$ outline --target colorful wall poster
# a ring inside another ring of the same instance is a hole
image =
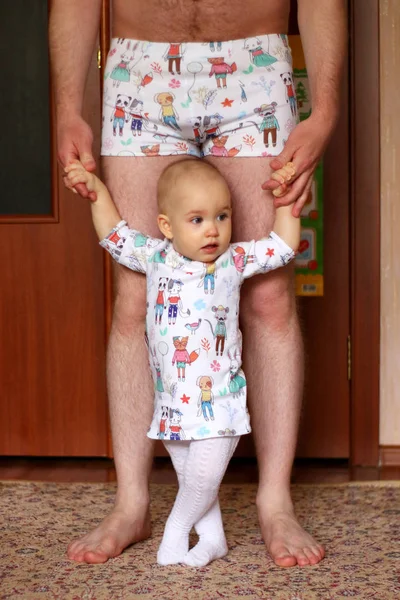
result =
[[[315,171],[313,185],[308,199],[301,214],[301,238],[299,250],[295,260],[296,282],[296,294],[300,296],[323,296],[323,165],[322,160]],[[294,80],[300,122],[306,119],[311,115],[311,98],[308,78],[303,51],[299,35],[289,36],[289,40],[292,51]]]

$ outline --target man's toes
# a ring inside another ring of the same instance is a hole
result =
[[[296,557],[292,555],[288,549],[284,547],[277,551],[273,553],[271,552],[272,557],[276,565],[282,567],[291,567],[296,565],[297,563]]]
[[[72,560],[83,561],[84,548],[82,544],[77,541],[75,541],[68,545],[67,550],[67,554],[68,558]]]
[[[94,564],[101,564],[107,562],[107,561],[109,557],[104,551],[98,550],[94,551],[92,550],[90,551],[86,551],[83,556],[83,560],[85,563]]]
[[[310,565],[314,565],[318,563],[320,561],[319,556],[317,556],[311,548],[304,548],[304,553],[308,559]]]
[[[309,548],[317,558],[319,563],[325,556],[325,551],[323,547],[317,544],[313,544],[315,545],[311,545]]]
[[[296,553],[297,564],[300,566],[306,566],[310,564],[310,562],[303,550],[298,550]]]

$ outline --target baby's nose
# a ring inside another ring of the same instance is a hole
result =
[[[208,228],[207,231],[208,236],[217,236],[218,234],[218,230],[217,225],[213,222],[212,224],[211,222]]]

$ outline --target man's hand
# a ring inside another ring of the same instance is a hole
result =
[[[273,170],[279,172],[280,178],[272,174],[269,180],[262,184],[263,189],[272,191],[274,197],[274,203],[276,207],[293,204],[292,216],[299,217],[303,207],[310,193],[315,169],[325,149],[334,126],[315,115],[311,115],[308,119],[297,125],[290,135],[286,144],[281,154],[271,160],[270,164]],[[289,163],[293,163],[295,175],[288,174],[290,178],[283,182],[281,170]]]
[[[61,165],[64,169],[70,165],[73,161],[80,161],[86,170],[91,172],[95,170],[96,166],[92,153],[93,134],[88,124],[78,115],[67,117],[61,114],[58,119],[57,138],[58,136],[58,159]],[[88,198],[92,201],[96,201],[96,193],[88,189],[86,183],[78,183],[73,189],[74,192],[78,193],[84,198]],[[65,178],[63,183],[67,184]],[[66,185],[70,190],[70,187]]]

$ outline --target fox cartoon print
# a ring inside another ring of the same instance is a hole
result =
[[[185,382],[185,375],[186,365],[190,365],[198,358],[200,351],[199,349],[193,351],[189,354],[187,347],[189,336],[182,337],[174,336],[173,339],[173,344],[175,348],[175,351],[172,358],[172,363],[173,367],[176,363],[177,368],[178,380],[180,382]]]

